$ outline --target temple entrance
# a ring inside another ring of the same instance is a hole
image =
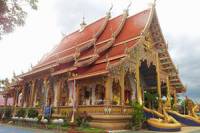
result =
[[[99,84],[91,84],[89,85],[83,86],[80,88],[80,92],[79,97],[80,98],[78,102],[79,105],[87,105],[85,106],[94,105],[102,105],[104,104],[105,92],[105,87],[103,85]]]
[[[69,89],[67,80],[63,80],[65,81],[62,81],[60,88],[60,98],[59,105],[62,106],[67,106],[69,103]]]
[[[48,105],[53,105],[54,99],[54,91],[53,86],[54,88],[54,83],[53,79],[49,79],[49,83],[48,87],[49,87],[47,101]]]
[[[29,106],[30,102],[30,97],[29,96],[31,93],[31,85],[28,81],[26,84],[25,82],[24,91],[24,100],[23,98],[24,102],[24,106],[26,106],[24,107]]]
[[[112,90],[112,104],[115,105],[120,105],[120,102],[121,98],[120,100],[121,93],[120,95],[121,88],[119,82],[119,80],[115,81],[113,81]]]
[[[142,91],[142,95],[144,103],[145,106],[149,108],[158,108],[158,102],[157,85],[157,78],[156,67],[152,62],[149,66],[147,63],[147,60],[143,60],[145,61],[141,61],[140,72],[140,80]]]
[[[95,93],[95,104],[98,105],[103,105],[104,104],[105,92],[105,87],[99,84],[97,86],[96,84]]]
[[[42,101],[44,101],[44,97],[43,84],[43,80],[38,79],[37,81],[36,79],[36,87],[35,85],[36,89],[36,92],[34,100],[34,106],[37,107],[41,107],[42,106],[44,102]]]
[[[82,87],[80,90],[80,100],[79,105],[87,105],[87,106],[92,104],[92,89],[88,87],[84,86],[86,87]]]
[[[134,101],[136,97],[135,95],[136,93],[135,94],[136,90],[136,83],[134,77],[135,77],[133,73],[131,73],[127,72],[125,76],[125,84],[124,82],[125,86],[125,90],[124,95],[125,95],[124,98],[125,105],[131,105],[132,101]]]

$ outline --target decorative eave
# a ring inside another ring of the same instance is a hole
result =
[[[142,45],[145,41],[145,36],[147,33],[151,24],[151,22],[153,18],[155,11],[155,5],[152,5],[151,9],[150,10],[150,14],[146,24],[141,34],[138,38],[139,38],[138,40],[133,47],[129,48],[126,52],[127,56],[126,57],[121,59],[121,61],[116,63],[112,65],[108,65],[107,69],[112,76],[115,77],[120,75],[120,73],[121,69],[125,69],[123,70],[133,72],[135,73],[135,68],[134,68],[136,65],[136,60],[132,60],[130,59],[135,59],[139,58],[143,60],[146,58],[149,58],[148,63],[150,66],[150,61],[155,62],[155,57],[152,57],[152,59],[150,59],[149,55],[140,54],[143,49],[144,51],[144,45]],[[150,54],[152,52],[151,50]],[[146,53],[144,52],[142,52],[142,53]],[[155,56],[154,54],[153,56]],[[140,53],[139,52],[140,50]]]
[[[120,61],[114,64],[110,65],[108,65],[107,69],[110,73],[110,75],[114,77],[118,77],[120,74],[121,69],[125,70],[125,72],[130,72],[135,73],[135,67],[138,59],[139,60],[147,60],[147,63],[149,66],[152,61],[155,64],[156,55],[154,51],[151,49],[146,49],[145,45],[144,36],[143,34],[142,34],[139,40],[131,47],[126,50],[126,56],[120,60]]]
[[[75,62],[74,66],[79,67],[83,67],[88,66],[90,65],[98,59],[100,53],[104,52],[105,51],[111,47],[115,41],[116,38],[119,34],[123,28],[124,25],[128,16],[128,10],[124,10],[124,13],[123,13],[121,22],[116,31],[112,34],[112,38],[110,38],[110,41],[105,45],[94,51],[94,55],[93,57],[88,59],[89,60],[79,61],[79,60]],[[105,26],[107,25],[103,26],[105,30]],[[103,32],[103,31],[104,30],[100,31]]]
[[[99,56],[98,54],[94,54],[91,58],[84,60],[80,62],[77,62],[73,65],[76,67],[84,67],[89,65],[93,63]]]
[[[104,70],[106,71],[104,71],[93,73],[83,75],[79,75],[68,79],[68,81],[79,80],[84,78],[88,78],[96,76],[104,75],[108,74],[108,71]]]
[[[170,84],[174,84],[172,87],[173,87],[180,90],[180,88],[183,92],[186,91],[186,90],[181,81],[179,77],[178,72],[174,64],[168,51],[168,48],[165,40],[161,30],[157,15],[155,8],[154,7],[154,12],[153,17],[151,21],[152,21],[149,28],[151,30],[153,38],[160,38],[154,40],[154,46],[157,47],[157,51],[158,51],[161,64],[162,70],[166,72],[168,74],[169,78],[176,77],[176,79],[177,83],[175,85],[172,81],[170,81]],[[153,31],[154,30],[156,31]],[[154,34],[155,33],[157,34]]]

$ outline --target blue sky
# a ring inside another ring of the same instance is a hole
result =
[[[112,17],[121,14],[130,2],[132,0],[74,0],[73,2],[66,0],[49,0],[47,1],[40,1],[38,11],[29,11],[25,27],[18,27],[14,32],[8,35],[4,36],[0,43],[0,58],[1,62],[0,67],[0,78],[11,77],[14,71],[19,75],[22,71],[26,71],[30,68],[31,64],[36,64],[41,58],[46,53],[58,44],[62,37],[62,33],[67,34],[79,28],[83,15],[87,23],[89,23],[105,15],[112,2],[113,4]],[[188,95],[196,101],[200,101],[198,98],[200,95],[200,62],[199,64],[200,56],[200,32],[199,28],[200,20],[199,14],[200,10],[199,6],[200,2],[196,0],[158,0],[156,5],[159,21],[165,38],[169,46],[169,51],[176,66],[178,67],[180,76],[184,84],[187,85],[187,93],[182,95]],[[131,15],[148,7],[152,0],[133,0],[129,13]]]

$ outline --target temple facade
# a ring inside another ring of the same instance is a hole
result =
[[[146,102],[144,98],[144,92],[153,91],[158,94],[159,108],[162,108],[162,97],[166,95],[166,106],[171,106],[169,97],[173,96],[176,105],[176,94],[186,90],[179,77],[178,71],[171,58],[168,51],[168,45],[165,40],[161,31],[155,8],[155,4],[152,7],[145,10],[132,16],[129,16],[128,9],[124,10],[122,14],[112,19],[110,12],[98,20],[88,25],[84,21],[81,25],[81,28],[74,32],[64,37],[56,47],[42,58],[39,63],[27,72],[17,76],[17,82],[11,86],[11,90],[3,93],[4,97],[13,97],[14,101],[13,106],[16,108],[36,108],[42,112],[44,106],[50,106],[54,108],[53,117],[69,117],[71,112],[86,112],[94,118],[98,119],[103,118],[105,123],[106,116],[109,115],[114,119],[118,116],[122,120],[128,117],[132,110],[130,106],[132,101],[136,100],[142,104]],[[94,121],[93,126],[101,127],[100,122]],[[104,123],[103,127],[108,126]]]

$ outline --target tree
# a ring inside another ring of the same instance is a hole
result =
[[[27,14],[25,10],[22,8],[25,6],[30,6],[31,8],[36,10],[37,8],[37,0],[0,0],[0,40],[4,34],[12,32],[15,28],[17,26],[23,26],[25,23],[25,19]]]
[[[9,79],[7,78],[3,80],[0,80],[0,87],[1,91],[3,91],[9,88],[10,84]]]

